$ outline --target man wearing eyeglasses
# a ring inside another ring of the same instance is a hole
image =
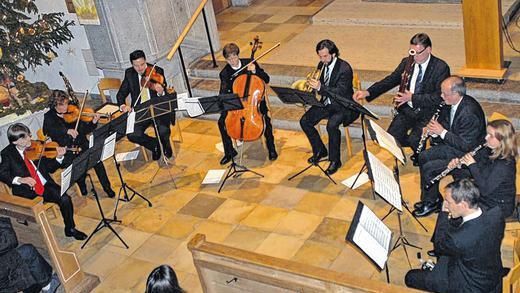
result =
[[[444,61],[432,55],[432,42],[428,35],[424,33],[418,33],[411,38],[410,42],[409,49],[415,51],[413,68],[407,89],[403,92],[398,92],[395,97],[394,100],[397,105],[399,114],[396,115],[389,126],[388,131],[401,145],[410,147],[415,151],[419,143],[423,128],[432,117],[435,111],[442,101],[441,94],[441,82],[450,76],[450,68]],[[393,72],[382,80],[375,83],[366,90],[359,90],[354,93],[353,98],[358,102],[365,98],[369,102],[397,86],[401,85],[401,81],[408,58],[405,57]]]

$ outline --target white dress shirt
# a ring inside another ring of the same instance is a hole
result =
[[[416,84],[419,71],[419,66],[421,67],[422,73],[422,81],[424,78],[427,67],[431,58],[431,55],[429,55],[427,60],[423,63],[421,64],[415,63],[413,72],[412,77],[410,81],[410,89],[409,91],[413,94],[415,90],[415,86]],[[407,102],[409,106],[413,108],[413,104],[411,100]]]
[[[325,73],[329,74],[328,75],[328,81],[330,84],[331,75],[334,67],[337,60],[337,57],[334,57],[331,63],[324,68],[327,72],[324,72],[322,73],[324,77],[326,76]],[[331,104],[331,101],[329,97],[326,97],[325,101],[324,102],[325,105]],[[321,84],[320,87],[318,90],[322,89],[321,88]],[[326,85],[328,85],[327,83]]]
[[[31,159],[29,161],[37,172],[37,174],[43,186],[45,185],[47,181],[46,180],[42,175],[39,170]],[[15,178],[14,176],[12,183],[16,185],[21,185],[20,181],[18,180],[22,177],[17,176]],[[16,149],[22,158],[23,161],[24,159],[24,150],[20,150],[17,146]],[[56,158],[57,162],[61,164],[64,158],[64,157],[60,158]]]
[[[450,113],[450,129],[455,117],[455,114],[463,98],[464,97],[462,97],[457,104],[451,106]],[[440,136],[443,140],[445,136],[448,131],[449,130],[444,129]]]

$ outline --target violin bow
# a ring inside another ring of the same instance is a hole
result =
[[[84,95],[81,105],[80,110],[77,121],[76,120],[75,131],[79,130],[78,129],[80,120],[81,120],[81,115],[84,109],[85,103],[86,105],[86,100],[87,96],[89,93],[89,91],[87,90]]]
[[[147,83],[148,83],[152,73],[155,68],[157,63],[154,63],[151,70],[150,69],[150,73],[145,77],[147,80],[145,84],[144,82],[143,86],[140,87],[140,91],[139,95],[134,103],[133,107],[134,109],[137,104],[137,101],[139,101],[142,95],[143,91],[146,87],[146,83]]]
[[[271,52],[273,50],[281,45],[281,43],[278,43],[272,47],[265,52],[241,68],[231,76],[232,78],[236,76],[242,71],[246,68],[251,64],[262,58],[264,56]]]

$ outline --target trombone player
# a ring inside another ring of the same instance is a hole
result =
[[[357,119],[359,115],[358,113],[347,109],[338,102],[337,97],[332,97],[330,93],[333,93],[342,98],[352,100],[353,90],[352,86],[353,72],[351,66],[344,60],[339,58],[339,50],[333,41],[326,39],[319,42],[316,46],[316,52],[320,61],[317,68],[322,70],[319,78],[311,77],[308,81],[308,86],[322,96],[321,99],[322,106],[313,106],[304,114],[300,120],[300,124],[311,145],[313,154],[308,160],[309,163],[316,164],[323,158],[329,156],[330,163],[325,172],[329,175],[334,174],[342,165],[340,157],[340,142],[341,134],[339,128],[340,125],[348,125]],[[319,133],[315,127],[322,119],[328,119],[327,126],[327,130],[329,138],[329,146],[328,151],[320,137]]]

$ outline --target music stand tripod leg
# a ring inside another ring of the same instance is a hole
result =
[[[224,185],[227,180],[231,177],[239,177],[235,175],[244,173],[249,172],[261,177],[265,177],[263,175],[259,173],[247,168],[248,167],[238,165],[232,157],[232,162],[228,168],[229,168],[227,173],[219,188],[218,193],[220,192]],[[237,168],[237,167],[241,169],[237,169]]]

